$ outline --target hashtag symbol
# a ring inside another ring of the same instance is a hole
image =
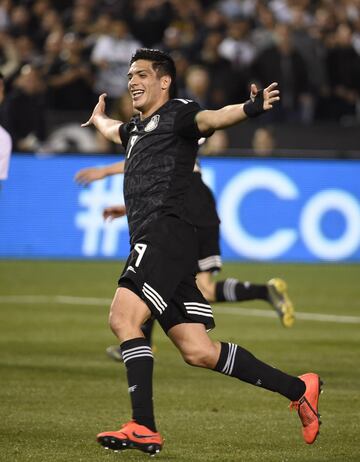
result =
[[[116,175],[90,184],[88,188],[80,191],[78,198],[79,206],[85,209],[78,212],[75,217],[75,223],[76,227],[83,231],[82,253],[86,256],[95,256],[99,254],[105,256],[115,256],[118,247],[119,239],[119,234],[123,231],[128,229],[126,217],[114,220],[112,223],[105,223],[102,216],[103,209],[107,206],[123,203],[123,176]]]

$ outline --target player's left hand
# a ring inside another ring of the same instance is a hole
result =
[[[278,87],[278,83],[276,82],[272,82],[268,87],[263,90],[263,110],[268,111],[266,110],[272,109],[274,103],[280,100],[280,91],[276,88]],[[259,90],[258,89],[256,85],[257,84],[251,84],[251,88],[250,99],[254,102],[256,96]]]
[[[101,179],[105,177],[105,175],[103,171],[104,170],[99,167],[88,167],[90,168],[86,168],[82,169],[76,173],[75,178],[74,178],[77,183],[83,186],[86,186],[94,181]]]

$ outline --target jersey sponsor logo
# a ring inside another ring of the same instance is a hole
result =
[[[134,266],[129,266],[126,271],[131,271],[135,273],[136,273],[136,270],[132,267]]]
[[[155,130],[157,127],[159,123],[160,117],[161,116],[157,114],[155,115],[154,115],[145,127],[144,130],[145,132],[149,132]]]

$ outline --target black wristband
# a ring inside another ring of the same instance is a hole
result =
[[[264,99],[263,94],[263,90],[259,90],[253,100],[251,99],[245,102],[243,106],[244,111],[247,116],[251,118],[256,117],[260,115],[266,111],[263,108]]]

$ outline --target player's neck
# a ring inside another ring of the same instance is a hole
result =
[[[140,111],[140,120],[143,120],[147,118],[153,114],[165,104],[169,101],[170,98],[167,97],[166,99],[162,99],[155,104],[151,106],[152,107],[143,111]]]

